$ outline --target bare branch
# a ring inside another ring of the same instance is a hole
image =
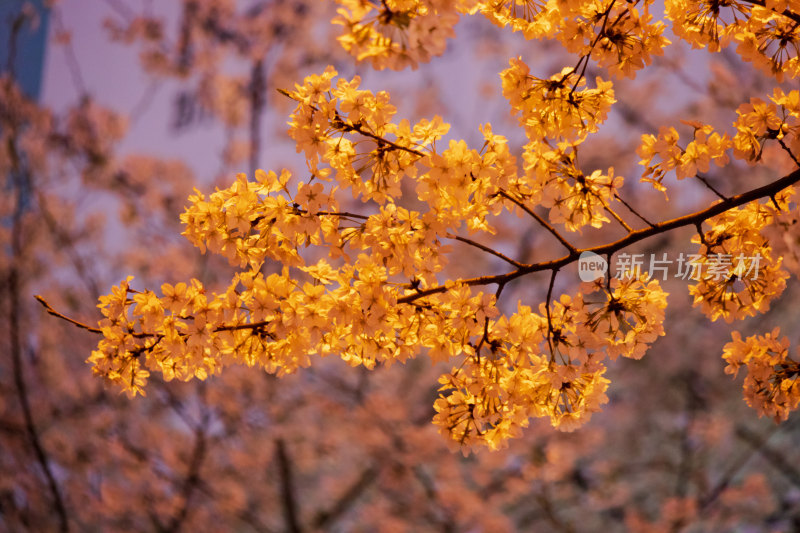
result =
[[[300,523],[298,505],[296,500],[293,475],[291,462],[283,439],[279,438],[275,442],[276,448],[275,455],[279,471],[282,504],[287,531],[291,533],[301,533],[302,529]]]
[[[629,225],[612,209],[607,205],[605,201],[603,201],[604,207],[607,212],[628,232],[632,232],[633,228]]]
[[[698,173],[695,177],[702,183],[710,190],[722,200],[727,200],[728,198],[711,185],[707,178],[702,175]]]
[[[551,273],[545,304],[546,316],[548,324],[547,336],[547,340],[550,352],[550,359],[553,360],[555,356],[553,348],[552,337],[553,332],[552,319],[550,309],[553,287],[559,269],[553,269]]]
[[[523,202],[514,198],[504,190],[500,190],[498,194],[512,202],[533,218],[553,235],[563,245],[572,253],[574,253],[578,250],[568,241],[551,225],[543,218],[534,211],[526,206]]]
[[[171,533],[177,533],[181,528],[188,516],[192,497],[200,482],[200,470],[206,454],[206,433],[209,420],[207,414],[203,421],[195,430],[195,443],[189,461],[187,473],[182,483],[180,493],[181,502],[181,507],[168,523],[165,530]]]
[[[790,157],[794,162],[796,164],[800,167],[800,161],[798,158],[785,143],[783,139],[779,139],[779,143],[782,148],[788,153]]]
[[[771,435],[763,436],[742,425],[738,425],[735,430],[735,433],[738,438],[748,444],[752,449],[763,457],[781,474],[795,487],[800,488],[800,470],[781,453],[775,451],[766,444]]]
[[[523,264],[506,256],[500,252],[467,238],[450,234],[448,233],[445,237],[462,242],[491,254],[509,263],[518,268],[523,266]]]
[[[251,71],[251,76],[249,88],[250,108],[250,117],[249,134],[250,138],[249,155],[250,171],[253,176],[259,165],[259,155],[261,147],[261,118],[266,102],[266,81],[264,60],[261,58],[254,62]]]
[[[23,311],[21,296],[20,262],[24,253],[23,244],[23,216],[28,199],[26,193],[25,169],[21,167],[16,141],[17,131],[12,130],[7,144],[12,157],[12,169],[10,173],[14,187],[14,208],[11,219],[11,258],[7,281],[7,286],[10,294],[7,300],[8,333],[13,377],[17,395],[23,415],[26,432],[36,459],[44,474],[49,492],[52,498],[59,524],[59,531],[68,532],[70,528],[66,506],[52,469],[48,455],[39,437],[34,418],[24,374],[22,355],[22,334],[19,321]]]
[[[102,330],[98,328],[92,327],[64,315],[55,310],[41,295],[34,295],[35,299],[44,307],[48,314],[66,321],[82,329],[84,329],[93,333],[102,334]]]
[[[314,530],[326,530],[355,503],[358,498],[374,481],[377,477],[378,471],[373,467],[368,467],[357,478],[328,509],[319,511],[312,520],[312,526]]]
[[[618,194],[615,193],[615,199],[621,202],[630,212],[651,227],[655,225],[647,219],[636,210],[626,201]]]

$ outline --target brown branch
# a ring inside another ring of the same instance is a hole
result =
[[[254,62],[251,71],[251,76],[249,88],[250,106],[250,116],[249,133],[250,137],[249,154],[249,162],[251,175],[254,175],[259,165],[259,154],[261,146],[261,118],[266,102],[265,92],[266,86],[264,61],[263,58]]]
[[[788,153],[790,157],[794,162],[796,164],[800,167],[800,161],[798,158],[785,143],[783,139],[778,139],[779,143],[782,148]]]
[[[315,530],[327,530],[331,527],[332,523],[347,511],[364,491],[374,482],[377,477],[378,471],[373,467],[368,467],[358,477],[341,495],[328,509],[319,511],[312,520],[312,528]]]
[[[651,227],[655,225],[647,219],[636,210],[626,201],[622,198],[619,194],[615,193],[615,199],[621,202],[630,212]]]
[[[48,314],[66,321],[82,329],[98,334],[102,334],[102,330],[88,325],[71,318],[57,311],[40,295],[34,295],[35,299],[44,307]]]
[[[419,465],[412,468],[414,476],[422,487],[427,500],[434,506],[438,507],[442,512],[443,516],[439,517],[434,514],[430,514],[432,522],[436,523],[439,527],[442,533],[452,533],[456,531],[456,525],[453,519],[452,514],[443,504],[441,496],[434,483],[426,473]]]
[[[698,173],[695,177],[700,181],[710,190],[722,200],[727,200],[727,197],[720,192],[714,187],[710,183],[707,178]]]
[[[88,94],[86,86],[74,48],[71,42],[67,41],[66,43],[61,45],[64,52],[67,66],[74,85],[80,97],[84,97]],[[57,6],[50,9],[55,30],[59,32],[66,32],[60,10]]]
[[[773,182],[718,202],[702,210],[676,218],[655,224],[650,227],[634,231],[616,241],[581,250],[575,250],[559,259],[528,265],[508,273],[458,280],[462,283],[471,286],[477,286],[509,282],[522,276],[535,272],[560,268],[577,261],[581,253],[588,251],[601,255],[612,254],[635,243],[653,236],[686,226],[695,226],[710,218],[732,209],[764,197],[769,197],[800,181],[800,168]],[[409,303],[429,295],[441,293],[447,290],[443,284],[435,287],[416,291],[397,300],[398,303]]]
[[[544,513],[547,520],[556,531],[568,533],[575,533],[575,528],[569,523],[564,521],[557,515],[556,510],[547,494],[545,489],[546,485],[543,485],[542,490],[535,495],[535,499]]]
[[[553,349],[552,336],[553,331],[552,320],[550,309],[553,289],[556,276],[558,272],[558,269],[552,269],[551,275],[548,287],[545,304],[546,316],[548,324],[547,339],[550,352],[550,360],[553,361],[555,357],[555,354]]]
[[[504,190],[500,190],[498,194],[512,202],[533,218],[556,238],[563,245],[572,253],[574,253],[578,250],[568,241],[551,225],[543,218],[525,205],[524,203],[514,198]]]
[[[752,449],[763,457],[780,473],[791,483],[796,487],[800,488],[800,470],[781,453],[775,451],[766,445],[770,435],[764,437],[744,426],[736,426],[735,433],[738,438],[748,444]]]
[[[50,232],[62,248],[66,248],[66,252],[76,271],[88,291],[96,301],[100,295],[100,290],[93,276],[90,275],[88,266],[78,251],[74,240],[67,231],[63,229],[48,208],[47,201],[44,195],[37,191],[36,196],[40,211],[47,227]],[[33,189],[32,183],[29,188]]]
[[[680,430],[679,444],[680,458],[677,467],[674,495],[679,498],[685,498],[688,490],[694,463],[694,455],[691,443],[693,427],[695,423],[698,410],[701,406],[701,398],[698,392],[697,385],[698,377],[696,373],[691,370],[681,377],[680,381],[684,388],[685,396],[685,405],[684,409],[685,421]],[[677,530],[684,525],[681,520],[673,524],[673,529]]]
[[[448,233],[445,237],[465,243],[504,260],[514,266],[519,268],[523,266],[523,264],[495,250],[470,239],[464,237],[453,235]]]
[[[22,351],[19,323],[19,316],[21,309],[18,274],[16,264],[11,267],[8,282],[11,294],[8,303],[10,308],[8,312],[10,344],[14,381],[23,414],[25,429],[36,458],[45,476],[46,482],[52,498],[59,523],[59,531],[68,532],[70,528],[66,509],[61,492],[54,476],[46,450],[40,440],[33,416],[33,412],[29,399],[29,394],[23,372]]]
[[[603,201],[604,207],[607,212],[627,231],[632,233],[633,228],[629,225],[613,210],[607,204],[605,201]]]
[[[369,216],[354,213],[346,212],[340,212],[318,211],[314,213],[311,213],[305,210],[298,208],[294,208],[299,212],[303,214],[311,214],[317,216],[334,216],[348,218],[352,218],[361,220],[365,220],[369,219]]]
[[[589,61],[589,59],[595,47],[605,32],[609,17],[616,0],[612,0],[603,14],[602,24],[600,30],[594,38],[590,45],[589,51],[581,57],[572,72],[576,72],[583,62],[581,71],[570,92],[570,95],[572,95],[580,82],[584,77]]]
[[[739,456],[727,470],[719,481],[706,495],[698,500],[698,508],[700,513],[706,511],[730,485],[735,477],[751,458],[759,452],[761,446],[766,445],[767,440],[780,430],[781,426],[775,426],[760,442],[758,447],[753,446],[750,450]]]
[[[171,533],[176,533],[180,530],[188,516],[192,497],[200,482],[200,470],[206,454],[206,431],[209,420],[207,414],[203,421],[195,430],[195,443],[189,461],[188,470],[181,486],[180,495],[182,501],[181,506],[177,513],[171,519],[164,530]]]
[[[8,333],[12,364],[12,372],[17,395],[23,415],[26,432],[36,459],[44,474],[47,486],[52,498],[59,525],[59,532],[69,532],[69,520],[64,500],[50,464],[48,455],[39,437],[34,418],[24,374],[22,355],[22,335],[19,321],[23,311],[20,292],[20,260],[23,255],[23,216],[27,202],[26,193],[26,181],[15,139],[18,133],[12,126],[8,145],[13,167],[9,174],[15,190],[15,200],[11,223],[11,258],[7,282],[9,294],[7,301]],[[16,34],[12,30],[12,41],[16,40]]]
[[[278,464],[281,492],[282,504],[287,531],[290,533],[301,533],[302,529],[300,523],[298,505],[296,500],[291,461],[286,450],[285,442],[279,437],[275,442],[276,447],[275,454],[276,460]]]
[[[47,313],[51,315],[66,321],[80,328],[96,334],[102,334],[102,329],[93,327],[69,317],[57,311],[40,295],[34,295],[35,299],[44,307]],[[260,321],[252,323],[229,325],[224,325],[214,328],[214,332],[227,331],[232,331],[246,329],[258,329],[269,325],[271,321]],[[156,333],[147,333],[141,332],[139,333],[133,333],[132,336],[138,338],[158,338],[163,336]]]
[[[379,143],[385,144],[397,150],[405,151],[420,157],[425,157],[424,153],[418,150],[400,145],[395,142],[391,141],[364,129],[362,125],[339,120],[343,123],[343,131],[354,131],[364,136],[372,139]]]

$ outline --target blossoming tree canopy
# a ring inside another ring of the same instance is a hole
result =
[[[532,417],[548,417],[555,428],[570,431],[582,425],[607,402],[606,364],[619,356],[640,359],[663,330],[667,296],[658,280],[645,275],[597,279],[568,294],[554,294],[557,274],[587,250],[609,258],[636,242],[686,226],[697,230],[690,243],[702,274],[688,284],[695,305],[712,320],[731,322],[766,311],[798,269],[796,242],[800,206],[794,186],[800,177],[800,91],[780,89],[741,104],[731,130],[691,120],[692,138],[682,139],[672,124],[640,138],[641,180],[664,193],[693,179],[716,193],[705,207],[674,219],[652,220],[625,200],[624,178],[609,167],[585,171],[579,161],[582,144],[596,132],[616,102],[613,78],[634,77],[668,46],[663,18],[679,38],[713,53],[730,46],[776,83],[800,76],[800,1],[666,1],[663,14],[648,0],[445,1],[441,0],[338,0],[339,43],[356,59],[378,68],[411,69],[443,52],[460,16],[482,16],[525,39],[556,39],[576,60],[555,73],[536,77],[522,58],[511,58],[497,81],[527,140],[519,153],[487,123],[479,126],[483,142],[473,147],[463,140],[443,140],[451,127],[440,115],[418,121],[398,120],[388,92],[362,89],[360,78],[344,79],[332,67],[280,92],[293,103],[288,132],[307,161],[307,173],[258,171],[208,195],[196,190],[182,216],[185,237],[202,251],[225,256],[238,270],[225,291],[209,293],[198,279],[163,285],[159,292],[134,287],[130,277],[99,299],[103,318],[93,330],[103,336],[88,360],[94,371],[132,396],[143,393],[153,371],[167,380],[205,379],[231,365],[257,366],[280,376],[313,365],[316,358],[331,355],[367,368],[423,356],[452,367],[440,377],[433,422],[458,446],[496,448],[520,433]],[[729,374],[746,368],[745,396],[750,406],[780,422],[800,403],[799,364],[790,354],[789,341],[777,331],[743,340],[737,330],[723,352]],[[738,161],[759,166],[765,149],[775,147],[785,157],[790,172],[731,196],[721,194],[702,177],[712,165],[723,168]],[[529,264],[492,245],[499,219],[515,215],[564,247],[562,255]],[[463,245],[489,255],[505,267],[473,277],[452,276],[449,262]],[[550,272],[545,301],[501,302],[504,288],[512,281],[539,272]],[[583,229],[618,226],[623,236],[579,248],[573,241]],[[757,276],[743,276],[741,257],[761,257]],[[722,276],[708,267],[720,255],[733,259],[731,271]],[[340,207],[355,198],[361,207]],[[587,66],[601,73],[590,80]],[[265,265],[281,265],[271,274]]]

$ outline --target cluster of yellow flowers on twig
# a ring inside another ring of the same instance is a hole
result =
[[[532,417],[549,417],[555,427],[569,431],[581,425],[607,401],[606,358],[641,358],[663,330],[666,295],[657,281],[638,276],[585,283],[576,294],[553,295],[556,274],[587,250],[609,257],[638,240],[686,226],[696,227],[699,262],[721,255],[735,259],[730,274],[705,274],[689,288],[695,302],[710,318],[730,321],[765,311],[785,287],[788,274],[769,237],[774,228],[796,224],[800,214],[792,186],[800,179],[800,169],[767,185],[726,198],[702,178],[712,162],[724,167],[732,156],[757,163],[765,143],[777,143],[796,163],[800,148],[800,93],[776,91],[768,102],[755,99],[739,108],[735,137],[717,133],[711,125],[692,122],[694,137],[683,147],[673,127],[643,138],[639,151],[644,169],[641,179],[663,190],[666,173],[703,181],[721,198],[707,208],[674,220],[648,221],[620,196],[623,180],[612,168],[584,173],[576,162],[580,145],[605,119],[615,100],[612,83],[598,77],[589,89],[585,75],[587,62],[596,61],[613,76],[633,75],[667,44],[662,25],[649,14],[650,2],[553,0],[534,2],[387,0],[379,2],[339,0],[342,44],[360,60],[370,60],[377,68],[411,66],[441,52],[459,14],[479,11],[498,24],[522,31],[529,38],[558,36],[568,49],[581,55],[578,63],[549,78],[534,78],[520,58],[501,73],[503,92],[528,137],[519,160],[489,124],[481,126],[483,144],[478,150],[461,141],[441,142],[450,127],[439,116],[418,122],[396,121],[388,93],[362,90],[359,77],[339,80],[333,67],[282,93],[296,102],[288,130],[308,162],[308,178],[260,171],[206,197],[197,190],[183,216],[186,237],[203,251],[222,254],[241,269],[224,292],[209,294],[198,280],[163,286],[160,294],[132,289],[129,278],[101,300],[103,338],[89,360],[95,371],[131,394],[142,393],[150,372],[159,372],[167,379],[203,379],[234,363],[258,366],[280,375],[311,365],[315,357],[337,355],[352,365],[392,364],[423,355],[454,366],[441,377],[434,422],[459,445],[496,448],[521,431]],[[800,12],[797,1],[767,2],[763,5],[669,1],[666,6],[680,36],[713,48],[737,39],[751,61],[765,54],[763,46],[753,52],[750,39],[774,39]],[[797,366],[773,337],[743,343],[737,335],[724,351],[733,371],[744,364],[749,372],[745,387],[748,401],[762,412],[781,419],[798,404]],[[506,211],[529,219],[565,247],[564,257],[528,264],[482,242]],[[443,274],[454,245],[475,247],[505,264],[509,270],[473,278],[449,279]],[[504,314],[497,302],[509,281],[543,270],[551,273],[546,300],[534,308],[519,302],[515,310]],[[627,233],[618,240],[581,251],[564,235],[614,221]],[[365,203],[365,212],[341,211],[340,203],[346,190]],[[746,276],[736,258],[760,256],[758,277]],[[772,59],[787,76],[797,76],[796,57]],[[719,18],[722,7],[738,12],[736,20],[725,25]],[[281,264],[279,273],[265,274],[266,262]],[[797,47],[796,22],[787,37]],[[411,191],[412,203],[401,201]]]

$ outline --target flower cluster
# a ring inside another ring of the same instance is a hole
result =
[[[784,420],[800,405],[800,363],[789,356],[789,340],[785,336],[779,340],[780,328],[776,328],[771,332],[764,335],[750,336],[743,340],[739,332],[732,332],[733,341],[724,345],[723,358],[728,364],[725,369],[726,373],[736,375],[741,367],[746,367],[747,373],[744,383],[744,397],[748,404],[763,415],[773,418],[777,422]]]
[[[548,417],[554,427],[562,431],[571,431],[586,423],[607,399],[605,392],[610,382],[604,377],[606,356],[614,360],[619,355],[638,359],[642,357],[651,343],[664,332],[662,327],[667,296],[656,281],[642,278],[585,285],[584,291],[575,298],[563,294],[558,301],[541,305],[538,314],[526,306],[519,305],[515,314],[486,322],[484,335],[463,364],[440,378],[442,393],[434,406],[437,412],[434,420],[441,432],[462,445],[486,445],[493,449],[503,445],[506,437],[518,435],[532,417]],[[482,348],[489,353],[480,358]]]
[[[733,145],[727,134],[720,135],[712,126],[696,122],[684,122],[694,127],[694,139],[684,148],[679,145],[680,136],[674,127],[662,127],[657,136],[650,134],[643,134],[637,153],[641,158],[640,164],[646,167],[641,181],[649,183],[658,190],[665,192],[666,188],[662,180],[669,171],[674,170],[678,180],[708,172],[712,162],[720,168],[729,163],[728,149]],[[659,162],[652,162],[657,155]]]
[[[756,3],[737,0],[668,0],[665,4],[667,17],[672,20],[674,33],[697,48],[708,47],[713,53],[733,43],[737,44],[737,52],[744,58],[781,82],[785,75],[793,79],[800,74],[800,62],[798,44],[800,33],[797,14],[800,10],[795,2],[776,1],[761,3]]]
[[[737,110],[738,117],[734,125],[737,131],[733,141],[736,156],[752,162],[760,160],[765,142],[772,140],[776,140],[783,145],[795,159],[800,152],[800,91],[795,90],[787,93],[777,87],[767,103],[759,98],[751,98],[750,103],[742,104]]]
[[[729,210],[708,220],[711,229],[693,238],[693,242],[700,244],[699,257],[696,262],[703,273],[698,282],[690,287],[690,292],[694,297],[694,306],[699,305],[704,313],[713,321],[722,318],[727,322],[768,311],[771,301],[784,291],[789,274],[782,268],[782,257],[775,254],[768,239],[762,234],[762,230],[774,221],[774,207],[757,202],[752,202],[740,208]],[[719,254],[731,258],[733,269],[723,274],[711,264],[718,261]],[[746,258],[759,256],[759,263],[747,262]],[[757,274],[748,271],[758,268]]]
[[[386,0],[378,2],[358,0],[335,0],[341,6],[332,22],[343,27],[344,32],[338,39],[341,45],[359,61],[369,60],[375,69],[390,68],[400,70],[408,66],[415,68],[421,62],[428,62],[432,56],[440,55],[444,51],[447,39],[454,36],[453,28],[458,21],[460,12],[465,12],[475,5],[476,0]]]
[[[600,227],[609,220],[606,215],[624,181],[622,176],[615,175],[613,167],[604,173],[600,170],[593,171],[590,175],[585,175],[577,166],[577,145],[562,142],[553,150],[547,144],[532,142],[525,146],[524,156],[526,175],[518,180],[537,193],[535,200],[543,206],[549,208],[549,217],[552,222],[564,225],[570,231],[578,231],[585,226]]]
[[[583,140],[588,134],[596,131],[599,124],[604,121],[611,106],[615,101],[612,84],[597,77],[595,89],[579,88],[586,85],[584,77],[577,74],[573,68],[569,67],[547,80],[537,78],[530,75],[528,66],[520,59],[512,59],[508,69],[501,72],[503,96],[508,99],[514,113],[519,115],[520,125],[524,127],[528,138],[533,141],[548,138],[575,141]]]
[[[606,288],[601,280],[589,285],[592,291],[581,295],[581,315],[578,321],[580,336],[593,348],[605,348],[613,361],[619,355],[639,360],[650,346],[658,337],[664,335],[663,323],[667,295],[656,280],[648,280],[644,277],[637,278],[627,277],[621,280],[614,277]]]
[[[509,27],[514,31],[521,31],[527,39],[542,38],[557,38],[569,52],[589,56],[613,75],[634,76],[635,72],[651,62],[653,55],[660,55],[669,41],[663,36],[664,24],[655,20],[649,11],[652,0],[636,0],[632,2],[619,2],[615,0],[596,0],[585,2],[565,2],[557,0],[513,0],[509,1],[484,1],[479,3],[479,10],[495,24],[504,27]]]

